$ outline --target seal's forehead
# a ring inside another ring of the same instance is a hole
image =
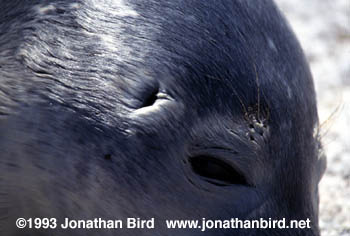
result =
[[[280,16],[271,1],[260,1],[253,6],[247,1],[186,1],[176,0],[172,1],[114,0],[89,0],[71,2],[57,1],[13,3],[13,8],[25,9],[20,19],[13,13],[11,29],[2,35],[15,45],[4,46],[15,50],[1,50],[0,54],[8,63],[14,59],[27,69],[15,82],[21,90],[36,91],[57,101],[88,109],[107,117],[113,117],[116,112],[124,109],[121,104],[125,104],[122,98],[132,90],[137,90],[145,84],[155,80],[160,82],[177,84],[173,87],[184,89],[183,96],[194,96],[197,102],[221,93],[225,95],[212,100],[218,103],[227,104],[229,100],[244,101],[246,107],[257,102],[258,94],[275,94],[270,101],[282,104],[283,97],[289,96],[289,100],[294,101],[297,93],[292,92],[299,88],[309,89],[299,83],[305,76],[303,64],[300,60],[298,46],[285,24],[280,22]],[[14,79],[6,74],[5,79],[14,83]],[[257,77],[263,78],[257,83]],[[11,30],[18,33],[12,35]]]
[[[59,1],[39,2],[26,2],[22,5],[18,2],[14,2],[8,5],[6,23],[9,29],[3,32],[2,36],[7,39],[6,44],[0,45],[2,58],[7,63],[15,64],[19,68],[25,67],[25,70],[20,70],[14,80],[12,68],[8,67],[0,75],[6,83],[16,84],[17,98],[21,97],[18,91],[23,91],[24,100],[28,100],[28,94],[34,94],[27,91],[35,91],[51,99],[78,107],[92,109],[101,114],[112,115],[121,103],[120,99],[125,91],[134,86],[135,81],[148,80],[147,71],[153,67],[146,65],[150,60],[148,54],[156,50],[157,46],[154,42],[153,36],[156,26],[141,22],[145,22],[129,3],[120,0],[109,0],[101,1],[90,0],[86,1],[77,1],[73,3]]]
[[[92,0],[86,1],[74,1],[70,3],[68,1],[65,5],[65,9],[81,9],[84,3],[88,5],[93,9],[98,10],[105,12],[109,12],[111,17],[116,17],[137,16],[138,14],[132,8],[130,4],[124,0],[104,0],[100,1]],[[59,3],[55,1],[48,2],[40,3],[34,5],[34,9],[40,14],[45,14],[51,11],[58,10],[62,7],[62,3],[63,2]]]
[[[38,21],[50,21],[51,27],[61,29],[58,33],[65,32],[63,35],[57,34],[53,36],[65,42],[64,46],[71,47],[65,49],[73,49],[78,52],[84,50],[94,49],[100,54],[107,56],[113,54],[115,61],[120,61],[141,60],[143,55],[147,49],[147,42],[141,40],[141,38],[151,38],[151,32],[144,29],[144,26],[138,23],[140,17],[138,12],[134,10],[130,4],[123,0],[104,0],[100,1],[92,0],[86,1],[79,1],[67,4],[62,4],[62,2],[57,2],[41,3],[33,6],[34,16]],[[88,47],[72,47],[72,45],[76,46],[79,42],[82,46],[89,43]],[[41,29],[43,34],[50,30],[49,26]],[[74,41],[75,37],[79,39],[85,38],[85,40],[78,41]],[[146,47],[140,51],[140,44]]]

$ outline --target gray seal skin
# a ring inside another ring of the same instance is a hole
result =
[[[274,3],[270,0],[198,1],[168,0],[144,0],[4,1],[0,2],[0,234],[8,236],[61,235],[177,236],[208,235],[218,236],[231,235],[296,235],[318,236],[318,184],[325,168],[325,159],[322,155],[318,132],[319,127],[314,88],[311,74],[303,53],[293,33]],[[43,217],[55,217],[60,225],[66,217],[77,220],[100,218],[107,220],[125,220],[129,217],[144,219],[155,219],[155,229],[65,229],[16,229],[15,222],[18,217],[28,218]],[[203,232],[198,229],[167,229],[165,220],[203,218],[217,220],[242,219],[263,219],[310,220],[310,229],[209,229]]]

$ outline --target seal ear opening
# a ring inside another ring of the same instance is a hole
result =
[[[192,167],[192,170],[206,181],[212,184],[220,186],[239,185],[243,185],[247,186],[249,185],[246,179],[242,174],[229,164],[217,158],[209,156],[197,156],[189,158],[189,161]]]
[[[151,106],[155,103],[157,99],[157,95],[159,91],[158,86],[156,87],[152,90],[151,89],[151,93],[148,94],[148,95],[144,100],[142,104],[141,108]]]

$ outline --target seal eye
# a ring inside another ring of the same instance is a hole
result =
[[[197,156],[189,159],[191,165],[194,172],[200,176],[206,181],[213,184],[220,186],[235,185],[248,185],[246,178],[241,174],[237,170],[227,163],[217,158],[209,156]]]

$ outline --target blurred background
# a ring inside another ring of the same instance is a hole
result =
[[[303,48],[309,62],[314,79],[317,94],[319,115],[322,126],[322,139],[328,161],[327,170],[320,184],[320,227],[322,236],[350,236],[350,0],[274,0],[287,17]]]

